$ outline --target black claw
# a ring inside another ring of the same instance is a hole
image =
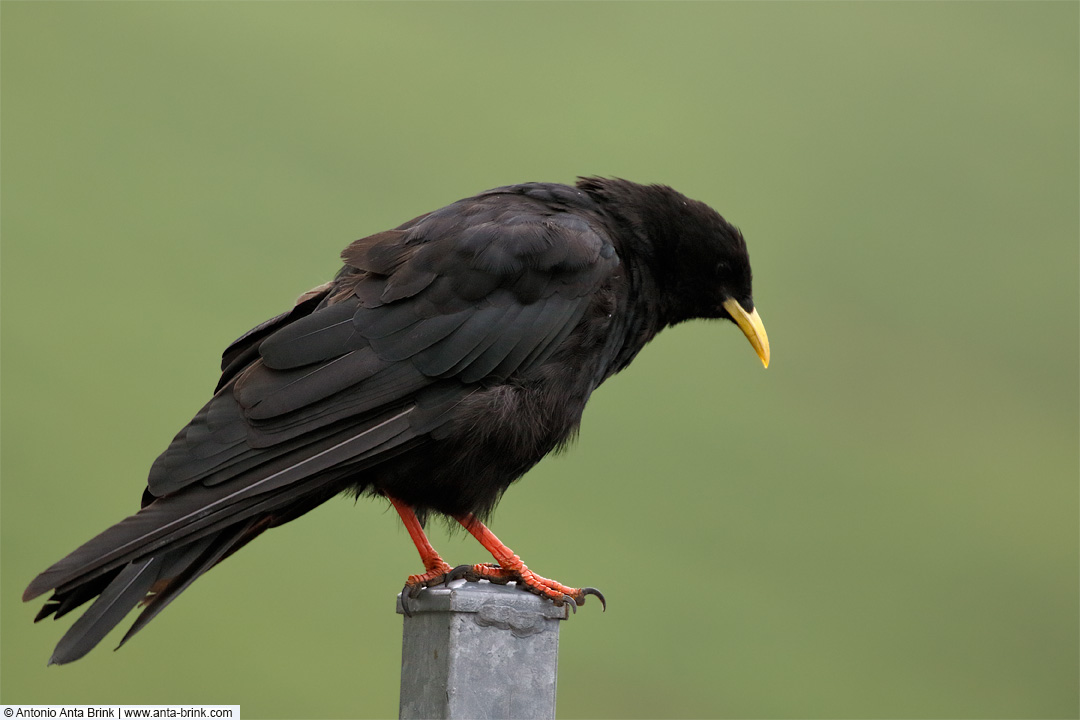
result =
[[[400,594],[400,601],[403,613],[407,617],[412,617],[412,614],[410,604],[410,594],[413,588],[407,584],[403,588]]]
[[[447,584],[452,581],[458,579],[465,579],[468,581],[475,581],[477,578],[472,566],[464,564],[455,567],[443,576],[443,583]]]
[[[606,612],[606,600],[603,594],[598,589],[591,587],[586,587],[581,589],[582,597],[581,604],[584,604],[586,596],[591,595],[596,596],[602,604],[603,611]]]
[[[563,604],[568,605],[573,613],[576,614],[578,606],[577,602],[572,596],[568,595],[563,595]]]

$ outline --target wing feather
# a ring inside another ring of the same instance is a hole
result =
[[[344,302],[327,306],[278,330],[262,341],[259,347],[259,354],[263,363],[268,367],[283,370],[325,361],[343,354],[358,347],[354,342],[361,339],[353,324],[355,309],[351,303]]]
[[[305,366],[284,372],[271,371],[260,365],[253,366],[237,384],[235,395],[247,418],[254,420],[264,420],[282,415],[313,404],[364,381],[386,368],[387,364],[369,347],[351,351],[321,364]]]

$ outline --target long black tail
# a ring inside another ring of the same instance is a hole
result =
[[[90,607],[69,629],[57,646],[48,664],[63,664],[79,659],[87,653],[140,602],[145,604],[145,608],[122,640],[120,646],[141,629],[193,581],[224,557],[236,543],[258,525],[258,521],[253,520],[234,526],[182,548],[133,561],[102,576],[64,592],[56,592],[38,614],[35,622],[53,614],[58,618],[96,595],[97,599]]]
[[[98,598],[60,641],[50,663],[67,663],[86,655],[136,604],[145,603],[145,609],[123,640],[130,638],[203,573],[268,528],[281,525],[305,513],[348,487],[358,491],[360,472],[412,447],[419,440],[406,407],[351,423],[285,455],[244,471],[219,484],[194,483],[151,501],[137,513],[112,526],[40,574],[27,588],[22,598],[27,601],[51,590],[56,590],[37,617],[62,616],[91,599]]]
[[[92,605],[78,618],[59,642],[48,664],[63,664],[79,659],[96,646],[137,604],[145,607],[119,645],[123,644],[155,617],[198,577],[265,530],[299,516],[333,496],[338,488],[333,475],[314,486],[305,483],[303,497],[294,486],[229,504],[227,511],[205,513],[208,498],[201,495],[227,494],[227,487],[204,489],[199,493],[188,493],[157,499],[134,515],[104,531],[35,578],[23,595],[24,602],[55,588],[55,591],[34,619],[59,618],[96,597]]]

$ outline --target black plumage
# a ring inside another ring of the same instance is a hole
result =
[[[510,565],[481,522],[509,485],[549,452],[574,436],[587,399],[600,383],[626,366],[660,329],[691,318],[726,318],[737,322],[767,365],[769,345],[752,301],[750,264],[742,235],[715,211],[664,186],[645,186],[621,180],[586,178],[575,186],[535,183],[497,188],[354,242],[341,253],[346,264],[332,281],[303,295],[292,309],[250,331],[224,350],[217,392],[153,464],[140,511],[101,533],[34,579],[23,600],[55,590],[37,618],[64,615],[88,600],[98,598],[62,639],[51,662],[65,663],[83,656],[140,601],[146,605],[124,642],[201,574],[269,527],[288,522],[341,492],[379,494],[392,500],[412,533],[431,511],[457,518],[494,552],[504,567],[476,566],[482,577],[512,579],[555,600],[582,602],[591,589],[567,588]],[[410,578],[412,590],[443,578],[448,566],[417,542],[428,573]]]

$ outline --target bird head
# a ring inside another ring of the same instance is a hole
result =
[[[739,230],[706,204],[687,197],[669,187],[660,185],[642,185],[619,179],[584,178],[577,184],[592,195],[603,197],[633,229],[639,241],[638,250],[645,259],[663,297],[662,320],[669,325],[696,318],[727,319],[736,324],[748,339],[764,366],[768,367],[770,356],[768,336],[753,301],[751,268],[745,240]]]
[[[674,226],[675,233],[668,232],[671,245],[671,263],[664,263],[674,295],[690,317],[728,319],[735,323],[744,334],[765,367],[769,365],[770,353],[768,337],[752,298],[752,273],[745,241],[740,231],[706,204],[686,199],[681,216],[684,221]]]

